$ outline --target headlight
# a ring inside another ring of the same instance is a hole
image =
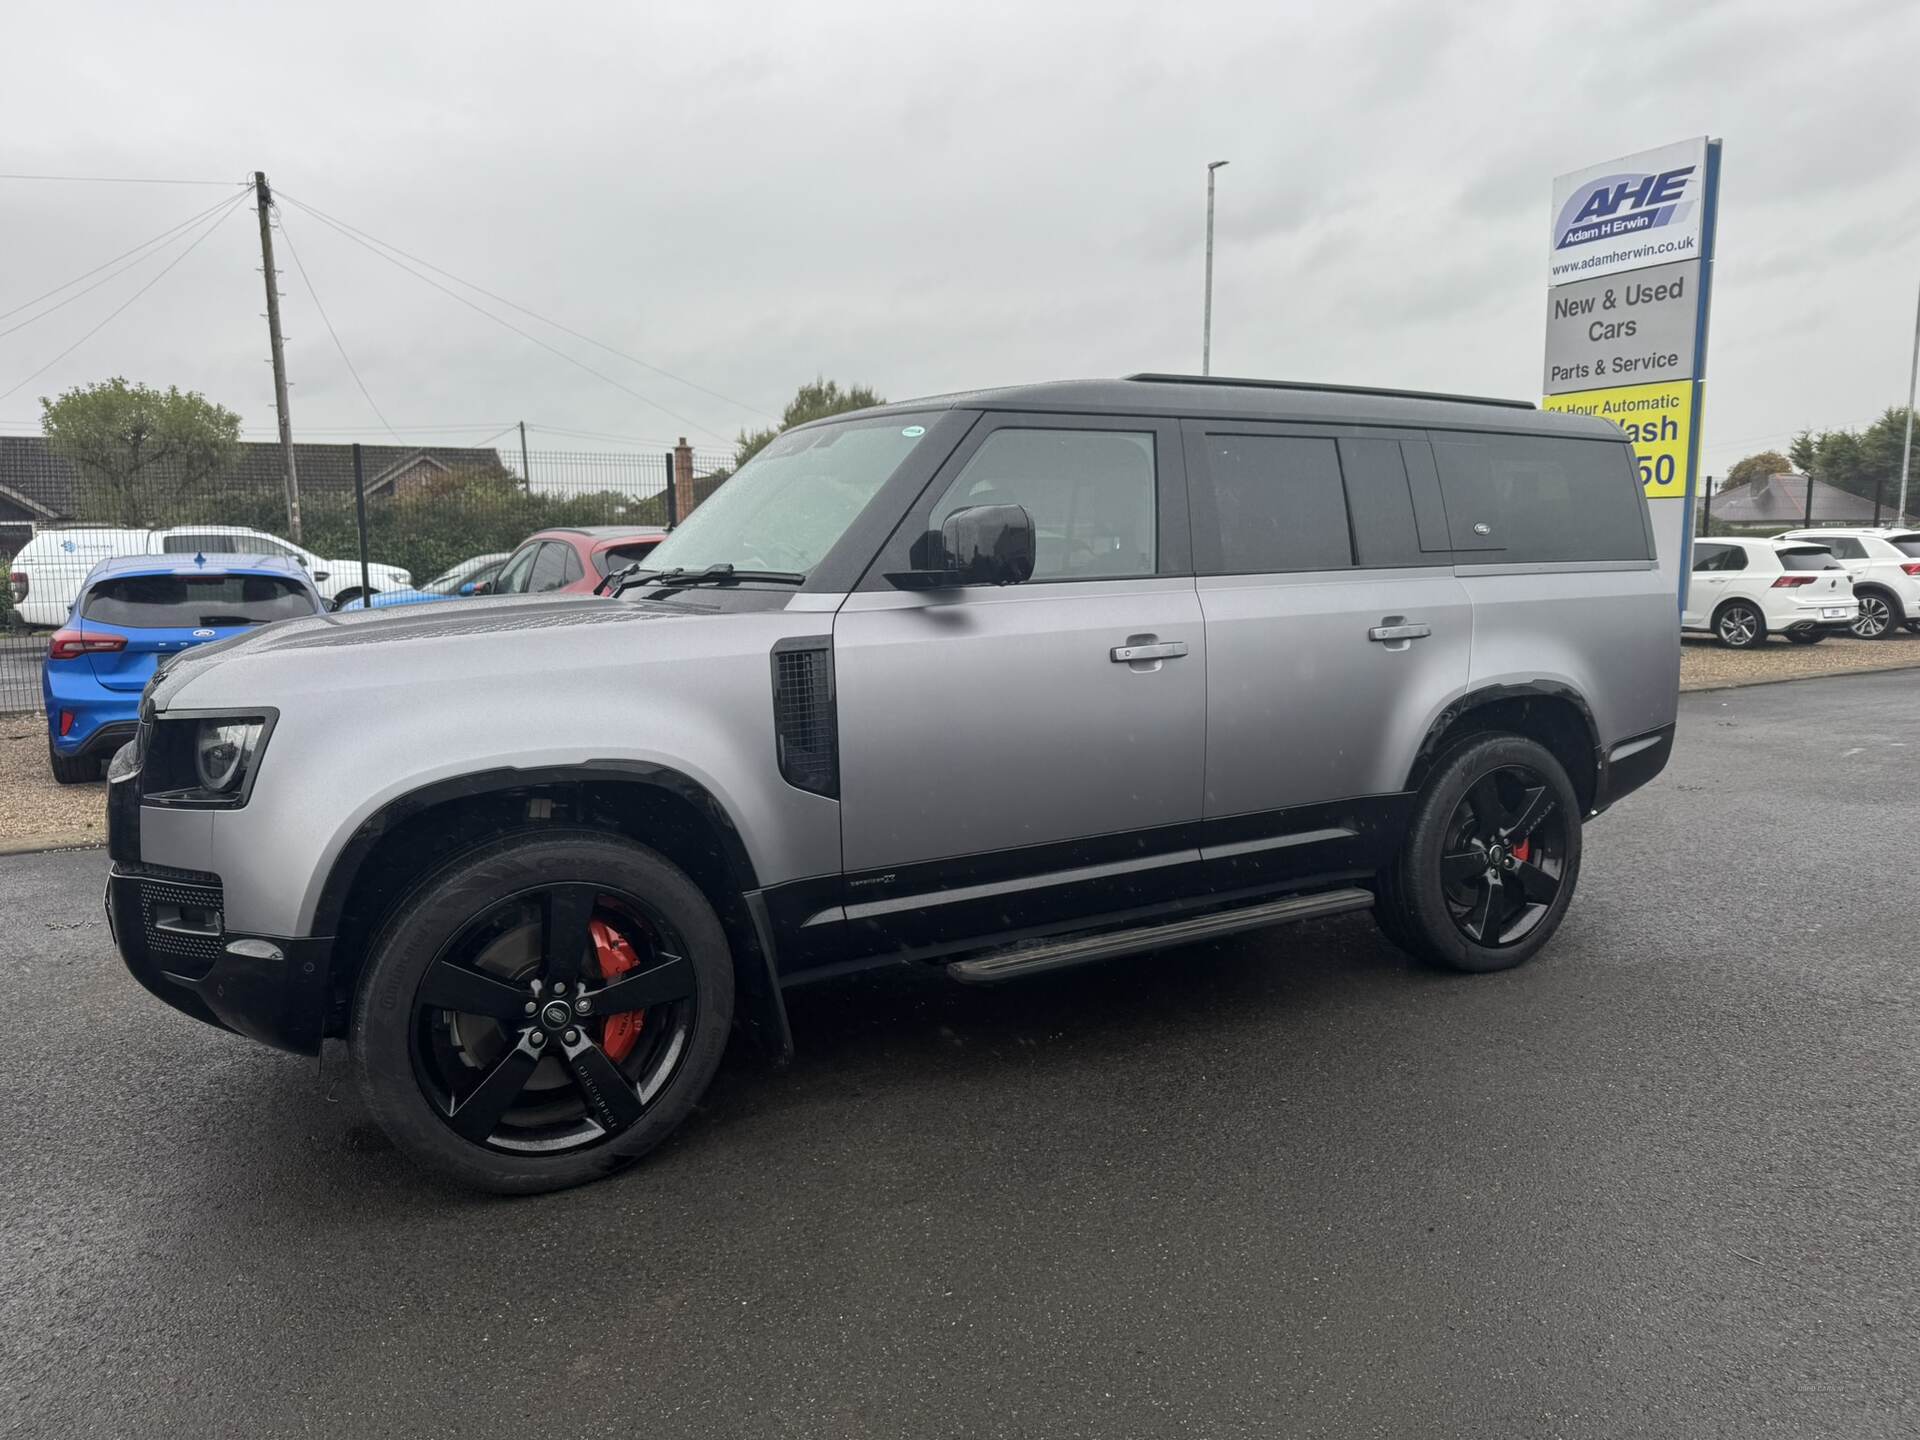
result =
[[[207,720],[199,723],[194,752],[196,777],[204,790],[215,795],[233,794],[239,791],[249,769],[264,727],[259,721],[223,721]]]
[[[141,728],[148,740],[140,757],[142,803],[193,807],[236,808],[246,803],[259,762],[270,738],[275,716],[270,712],[189,715],[170,718],[163,714]]]

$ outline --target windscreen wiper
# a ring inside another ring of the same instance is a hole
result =
[[[617,594],[629,585],[638,585],[656,589],[676,589],[708,584],[733,584],[745,581],[799,585],[806,581],[806,574],[798,572],[746,569],[739,569],[726,561],[695,570],[678,567],[657,573],[623,578],[613,593]]]

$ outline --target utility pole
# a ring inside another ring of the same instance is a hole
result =
[[[1207,167],[1207,205],[1205,263],[1205,289],[1203,323],[1203,350],[1202,375],[1210,375],[1211,325],[1214,253],[1215,172],[1231,162],[1222,160],[1209,163]]]
[[[528,449],[525,424],[522,420],[518,425],[523,464],[523,488],[530,493],[531,485],[530,459]]]
[[[1914,423],[1914,408],[1916,396],[1916,382],[1920,380],[1920,301],[1917,301],[1913,360],[1910,369],[1910,382],[1900,476],[1899,501],[1895,519],[1897,525],[1907,525],[1908,476],[1911,459]]]
[[[279,299],[271,236],[270,211],[272,198],[264,172],[256,171],[254,176],[261,240],[271,355],[275,389],[279,437],[282,454],[288,519],[288,538],[298,545],[302,541],[298,486],[290,418],[289,402],[280,318]]]

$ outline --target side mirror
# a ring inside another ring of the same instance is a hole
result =
[[[1036,540],[1032,518],[1022,505],[987,505],[961,508],[948,516],[937,531],[930,531],[915,548],[916,570],[886,574],[887,581],[902,589],[931,589],[983,584],[1002,585],[1022,583],[1031,578],[1035,566]]]
[[[327,581],[330,577],[330,572],[324,571],[315,571],[312,578],[317,582],[322,582]]]

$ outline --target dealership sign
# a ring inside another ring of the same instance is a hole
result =
[[[1647,266],[1701,258],[1708,182],[1708,140],[1703,137],[1601,164],[1555,179],[1549,241],[1551,284],[1558,285]]]

